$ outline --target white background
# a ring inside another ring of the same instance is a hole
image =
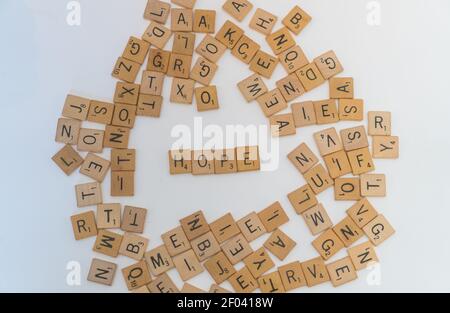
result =
[[[120,270],[111,289],[85,281],[92,256],[109,259],[91,252],[94,238],[76,242],[73,238],[69,216],[86,210],[76,208],[73,185],[90,181],[77,173],[68,178],[49,159],[61,146],[54,142],[56,124],[66,95],[70,92],[100,100],[112,100],[115,82],[110,73],[116,59],[121,53],[130,35],[140,36],[148,24],[142,17],[146,0],[81,0],[81,26],[67,26],[66,0],[1,0],[0,5],[0,35],[2,39],[0,75],[2,120],[0,124],[2,142],[0,160],[1,166],[0,291],[57,291],[66,292],[109,291],[122,292],[126,289]],[[328,283],[311,289],[302,288],[299,292],[391,292],[448,291],[450,246],[449,171],[450,106],[448,102],[450,65],[449,57],[450,2],[443,0],[409,0],[381,1],[381,24],[373,27],[367,23],[367,0],[312,0],[294,1],[253,0],[254,4],[282,17],[297,3],[313,16],[313,21],[297,39],[310,60],[329,49],[334,49],[346,69],[342,75],[355,77],[356,97],[365,99],[367,110],[390,110],[393,115],[393,134],[401,137],[401,158],[397,160],[376,160],[377,172],[387,173],[388,197],[373,200],[374,206],[391,221],[398,233],[377,250],[380,259],[379,284],[368,283],[368,271],[359,273],[360,279],[336,290]],[[312,238],[302,219],[295,214],[286,197],[287,193],[304,184],[304,180],[286,158],[287,153],[304,140],[313,148],[312,133],[320,127],[301,128],[296,136],[281,139],[280,164],[277,171],[220,176],[194,177],[190,175],[171,177],[168,173],[167,151],[174,140],[170,135],[171,128],[179,124],[192,125],[194,117],[199,115],[193,107],[164,102],[161,119],[138,118],[129,146],[137,148],[136,198],[112,200],[109,196],[109,175],[103,185],[106,202],[116,201],[149,209],[145,233],[150,239],[150,248],[161,244],[160,234],[176,226],[179,219],[199,209],[203,209],[209,222],[230,211],[238,219],[253,210],[259,211],[279,199],[292,220],[281,228],[299,244],[283,263],[315,257],[316,253],[310,245]],[[228,124],[259,125],[267,122],[256,102],[246,104],[234,84],[251,74],[246,66],[228,53],[219,62],[219,71],[214,81],[219,87],[221,110],[201,114],[204,123],[224,126]],[[319,196],[334,221],[342,219],[351,202],[334,202],[331,188]],[[71,260],[81,263],[81,286],[71,286],[66,283],[66,266]],[[197,7],[218,9],[217,28],[229,17],[220,9],[222,0],[197,0]],[[266,51],[270,51],[261,35],[248,29],[249,15],[241,25]],[[326,84],[301,99],[322,99],[328,96]],[[207,289],[213,280],[205,273],[191,281],[195,285]],[[270,88],[286,74],[280,65],[269,83]],[[116,261],[121,269],[134,261],[120,256]],[[181,289],[179,276],[173,269],[170,274]],[[164,95],[169,93],[170,79],[166,79]],[[259,247],[267,236],[253,243],[254,248]],[[356,125],[340,123],[338,129]]]

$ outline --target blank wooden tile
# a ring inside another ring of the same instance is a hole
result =
[[[339,99],[338,101],[339,119],[342,121],[362,121],[364,117],[364,101],[361,99]]]
[[[218,67],[217,65],[209,61],[202,57],[199,57],[193,67],[190,74],[190,78],[196,81],[205,86],[209,86],[217,71]]]
[[[191,150],[173,150],[168,152],[169,159],[170,173],[172,175],[192,173],[192,161]]]
[[[258,213],[258,216],[263,224],[267,232],[272,232],[280,226],[288,222],[289,218],[279,202],[277,201]]]
[[[309,185],[305,185],[288,194],[288,198],[291,204],[295,210],[297,214],[301,214],[318,204],[317,198]]]
[[[87,280],[92,282],[97,283],[104,285],[111,286],[113,282],[116,273],[117,265],[113,263],[98,259],[94,258],[91,263],[88,275]]]
[[[310,91],[316,88],[325,82],[325,79],[320,72],[316,64],[315,63],[311,63],[301,68],[301,69],[295,72],[306,91]]]
[[[306,173],[310,169],[317,164],[319,160],[316,156],[306,144],[302,143],[291,152],[288,154],[288,158],[299,171],[302,174]]]
[[[143,40],[133,36],[131,36],[128,41],[125,49],[122,55],[122,57],[131,61],[141,64],[143,64],[147,56],[150,45],[149,43]]]
[[[147,70],[152,72],[156,72],[167,73],[169,65],[170,57],[171,57],[171,53],[172,52],[159,49],[150,49],[149,54],[147,65]]]
[[[219,252],[207,260],[204,264],[205,269],[206,269],[216,283],[216,284],[220,284],[226,280],[233,275],[236,271],[235,269],[223,252]]]
[[[136,167],[136,150],[134,149],[111,149],[111,170],[114,171],[135,171]]]
[[[97,215],[96,213],[97,220],[97,225],[98,229],[111,229],[120,228],[121,224],[121,204],[117,203],[111,203],[107,204],[97,204]]]
[[[58,121],[57,130],[56,132],[55,141],[66,144],[73,145],[77,144],[79,138],[81,127],[81,121],[72,119],[60,118]]]
[[[295,261],[288,264],[282,266],[278,268],[278,271],[285,290],[290,291],[302,287],[306,286],[306,280],[300,261]]]
[[[366,173],[375,170],[375,167],[370,153],[368,148],[362,148],[360,149],[354,150],[347,152],[348,157],[352,168],[352,171],[354,175],[358,175]]]
[[[305,93],[305,91],[297,76],[295,74],[291,74],[286,77],[276,82],[276,85],[282,94],[286,102],[291,102]]]
[[[237,43],[244,33],[244,31],[238,26],[232,22],[228,20],[227,20],[215,35],[215,38],[229,49],[233,49],[233,48]]]
[[[330,278],[325,264],[322,258],[318,257],[304,262],[302,264],[303,273],[304,273],[308,287],[311,287],[330,281]]]
[[[218,253],[221,249],[219,244],[215,238],[212,232],[208,232],[192,240],[191,243],[192,248],[198,259],[201,262],[205,261],[208,258]]]
[[[69,118],[80,120],[82,121],[87,119],[87,115],[89,110],[90,100],[85,98],[69,94],[66,97],[63,109],[62,116]]]
[[[354,83],[353,78],[347,77],[334,77],[329,79],[329,86],[330,98],[335,99],[350,99],[354,98]]]
[[[331,154],[329,154],[323,157],[325,163],[331,178],[335,179],[339,177],[343,176],[347,174],[350,174],[352,170],[346,153],[344,150],[340,150]]]
[[[212,36],[208,34],[203,39],[197,47],[195,51],[200,55],[212,62],[217,63],[221,57],[225,52],[227,48],[227,47]]]
[[[110,161],[92,153],[88,153],[80,169],[80,173],[81,173],[99,182],[103,181],[110,167]]]
[[[285,259],[289,253],[293,250],[297,243],[279,229],[277,229],[271,234],[269,238],[265,241],[264,246],[281,261]]]
[[[191,248],[189,241],[186,236],[181,226],[179,226],[172,230],[165,233],[161,235],[162,240],[167,249],[170,256],[172,257],[188,250]]]
[[[258,288],[258,283],[255,279],[251,274],[247,267],[243,267],[242,269],[237,272],[232,276],[228,279],[229,282],[236,293],[250,293],[254,291]]]
[[[363,198],[347,210],[347,213],[357,225],[360,228],[362,228],[378,216],[378,213],[369,201],[365,198]]]
[[[206,233],[210,231],[210,227],[206,220],[202,211],[198,211],[180,220],[180,223],[188,240],[192,241],[193,239],[197,238]]]
[[[226,242],[222,245],[222,249],[224,253],[227,257],[230,262],[234,265],[238,263],[253,252],[253,249],[245,238],[243,234],[239,234]]]
[[[191,9],[193,8],[196,2],[196,0],[171,0],[171,2],[180,6]]]
[[[147,209],[143,208],[136,207],[130,206],[125,206],[123,212],[121,228],[123,231],[142,234],[144,230],[147,213]]]
[[[141,88],[140,90],[141,94],[155,95],[159,96],[162,94],[164,81],[165,77],[165,74],[160,72],[144,71],[142,74]]]
[[[123,81],[130,83],[134,83],[141,66],[141,64],[126,59],[122,57],[121,57],[117,59],[117,60],[112,72],[112,76]]]
[[[258,98],[268,92],[268,89],[261,76],[257,74],[254,74],[249,77],[238,83],[238,87],[245,99],[249,102]]]
[[[129,233],[125,233],[123,236],[122,242],[119,250],[119,254],[129,257],[138,261],[142,259],[147,248],[149,240],[146,238],[136,234]]]
[[[114,111],[114,104],[110,103],[92,100],[90,106],[89,113],[87,119],[88,121],[96,123],[105,124],[111,124],[112,119]]]
[[[267,232],[264,226],[257,213],[256,212],[252,212],[244,217],[237,221],[237,224],[242,233],[248,242],[250,242],[258,238]]]
[[[236,150],[234,149],[219,149],[214,152],[215,157],[214,164],[215,162],[214,168],[215,166],[215,174],[223,174],[236,173],[237,171],[237,161]]]
[[[172,34],[171,30],[166,27],[165,26],[155,22],[151,22],[150,24],[144,33],[142,37],[142,39],[150,43],[151,45],[156,47],[160,49],[163,49],[170,38]]]
[[[279,62],[277,58],[261,50],[259,50],[255,55],[250,63],[250,70],[268,79],[270,79],[271,78],[274,71]]]
[[[69,145],[65,145],[62,149],[57,152],[52,158],[52,159],[61,170],[67,175],[69,175],[74,172],[77,168],[83,164],[83,160],[76,150],[75,150]]]
[[[175,32],[174,35],[172,50],[172,53],[187,55],[192,56],[194,51],[196,35],[194,33],[184,32]]]
[[[260,277],[258,280],[259,287],[262,293],[285,293],[285,291],[280,275],[278,271],[276,271],[271,273]]]
[[[237,166],[238,172],[259,171],[261,166],[261,163],[259,151],[259,146],[244,146],[242,147],[237,147],[236,152]]]
[[[266,117],[269,117],[287,108],[289,106],[288,105],[278,88],[276,88],[259,97],[257,100],[263,112]]]
[[[205,293],[207,292],[199,288],[188,283],[184,283],[184,284],[180,292],[181,293],[193,294],[194,293]]]
[[[280,114],[272,115],[269,119],[271,130],[272,136],[279,137],[287,136],[296,134],[296,128],[294,123],[294,119],[292,113],[288,113],[286,114]]]
[[[119,253],[119,249],[122,241],[122,235],[103,229],[98,231],[98,235],[94,244],[93,251],[99,253],[107,255],[111,257],[117,257]]]
[[[224,293],[231,293],[230,291],[217,285],[218,284],[212,284],[209,290],[209,293],[223,294]]]
[[[372,152],[373,158],[380,159],[397,159],[399,156],[399,137],[393,136],[372,136]]]
[[[117,103],[133,105],[137,105],[139,94],[140,89],[140,85],[136,84],[133,84],[120,81],[116,83],[116,86],[114,98],[114,103]]]
[[[359,127],[355,127],[341,130],[340,133],[345,151],[349,151],[364,148],[369,146],[368,140],[365,128],[364,126],[357,126]]]
[[[325,156],[341,150],[343,150],[343,146],[335,128],[331,128],[325,129],[324,130],[317,132],[313,134],[314,138],[320,152],[321,156]]]
[[[391,134],[391,113],[389,112],[368,112],[368,131],[369,135],[374,136],[390,136]]]
[[[285,69],[289,74],[293,74],[298,70],[310,63],[308,59],[303,51],[300,46],[296,45],[279,54],[278,57],[280,62]]]
[[[98,204],[102,203],[102,193],[101,186],[97,181],[92,183],[88,183],[76,185],[75,187],[77,202],[77,206],[79,208]]]
[[[193,32],[200,33],[215,33],[216,13],[216,11],[212,10],[194,10],[193,31]]]
[[[336,100],[332,99],[328,99],[330,100],[317,101],[313,101],[316,115],[316,120],[317,124],[322,125],[326,124],[337,123],[339,120],[339,116],[337,107],[336,102]]]
[[[258,278],[265,273],[275,266],[275,264],[270,257],[266,250],[262,247],[254,252],[244,259],[244,263],[246,267],[247,267],[254,278]]]
[[[202,273],[204,270],[201,264],[198,260],[193,250],[189,250],[178,255],[173,258],[173,262],[182,280],[185,281],[189,280],[194,277]]]
[[[193,29],[193,10],[189,9],[173,8],[171,10],[171,31],[174,32],[191,32]]]
[[[384,216],[380,214],[366,225],[363,228],[363,230],[366,235],[375,246],[379,245],[393,235],[394,235],[395,231],[391,225]]]
[[[361,186],[361,195],[364,197],[386,197],[386,176],[383,174],[364,174],[360,176]]]
[[[179,291],[175,284],[173,282],[169,275],[166,273],[163,274],[158,276],[154,278],[154,280],[149,284],[147,286],[151,293],[179,293]]]
[[[192,104],[193,101],[195,81],[191,79],[173,78],[170,97],[170,101],[174,103],[188,104]]]
[[[298,128],[317,124],[315,110],[313,101],[305,101],[307,102],[294,103],[291,105],[291,109],[294,119],[295,126]]]
[[[219,243],[221,244],[235,236],[240,233],[240,231],[231,213],[228,213],[223,216],[211,223],[210,222],[210,227],[212,232]]]
[[[283,25],[284,25],[291,31],[296,35],[300,34],[303,29],[309,24],[312,19],[307,13],[298,6],[295,6],[282,21]]]
[[[97,235],[97,230],[95,218],[95,215],[93,211],[90,211],[72,216],[71,217],[71,221],[74,234],[75,240],[81,240],[86,238],[93,237]]]
[[[223,4],[222,8],[230,15],[240,22],[249,14],[253,7],[252,3],[246,0],[228,0]]]
[[[150,271],[154,276],[158,276],[166,272],[174,267],[172,259],[168,252],[166,247],[163,245],[155,248],[145,253],[144,256]]]
[[[154,21],[161,24],[165,24],[169,16],[171,6],[169,3],[157,0],[149,0],[147,4],[146,8],[144,12],[144,18],[148,20]]]
[[[327,171],[323,166],[322,164],[319,164],[310,169],[309,171],[304,174],[304,177],[307,182],[308,183],[315,194],[318,194],[329,188],[333,185],[333,180],[329,175]]]
[[[360,181],[359,177],[347,177],[343,178],[338,178],[335,180],[334,189],[335,200],[340,201],[360,200],[361,198]]]
[[[111,197],[129,197],[134,196],[134,185],[135,173],[130,171],[111,171]]]
[[[244,34],[239,40],[235,46],[233,48],[231,52],[233,56],[234,56],[246,64],[249,64],[259,50],[260,49],[260,45]]]
[[[254,14],[249,24],[250,28],[257,31],[262,34],[267,36],[271,34],[272,30],[276,23],[278,19],[278,17],[262,9],[258,8]]]
[[[379,260],[377,256],[373,245],[368,241],[358,245],[354,247],[348,249],[348,254],[354,266],[357,271],[367,268],[367,267],[379,262]]]
[[[322,204],[317,204],[319,205],[314,206],[303,213],[303,217],[306,223],[312,234],[312,235],[316,235],[328,229],[333,226],[333,224],[328,215]]]
[[[128,148],[129,139],[130,135],[130,128],[122,127],[118,126],[108,125],[105,128],[104,139],[103,144],[105,148],[125,149]]]
[[[160,117],[163,99],[161,96],[157,96],[140,94],[137,106],[136,116],[141,116],[152,117],[159,118]]]
[[[333,230],[335,234],[336,234],[346,247],[349,247],[358,240],[364,235],[363,232],[349,216],[347,216],[340,222],[333,227]]]
[[[316,64],[324,79],[328,79],[342,72],[343,68],[336,55],[333,50],[331,50],[327,52],[314,59],[314,63]]]
[[[128,290],[133,290],[146,285],[151,282],[151,276],[146,263],[144,259],[139,262],[122,269],[122,273],[127,286]]]
[[[349,256],[344,258],[327,265],[327,269],[329,273],[330,279],[334,287],[338,287],[345,284],[357,279],[357,274],[353,264]]]
[[[275,31],[266,37],[266,41],[276,55],[278,55],[292,47],[296,45],[296,41],[294,39],[292,35],[286,27],[284,27],[280,29],[276,31]]]
[[[215,173],[214,160],[214,153],[210,150],[204,150],[206,151],[198,150],[194,150],[196,151],[192,151],[192,174],[195,175],[205,175],[209,174],[210,175]]]

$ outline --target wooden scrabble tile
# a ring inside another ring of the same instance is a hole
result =
[[[350,128],[341,130],[340,133],[344,147],[345,151],[349,151],[364,148],[369,146],[368,140],[365,128],[364,126],[357,126],[359,127]]]
[[[184,284],[180,292],[181,293],[193,294],[194,293],[205,293],[207,292],[203,290],[188,283],[184,283]]]
[[[135,171],[136,165],[135,167],[136,161],[136,150],[134,149],[111,149],[111,170],[114,171]]]
[[[235,273],[237,272],[223,252],[220,252],[208,259],[204,264],[205,269],[206,269],[216,283],[216,284],[220,284],[225,281]]]
[[[162,245],[147,252],[143,255],[148,265],[150,271],[153,276],[158,276],[166,272],[174,267],[172,259],[168,252],[166,246]]]
[[[116,103],[133,105],[137,105],[138,101],[139,93],[140,89],[140,85],[136,84],[133,84],[120,81],[116,83],[116,90],[115,88],[114,102]]]
[[[276,82],[276,85],[282,94],[286,102],[291,102],[305,93],[305,91],[298,78],[295,74],[291,74],[286,77]]]
[[[333,226],[333,224],[322,204],[319,204],[309,209],[302,214],[305,221],[312,234],[314,236],[328,229]]]
[[[363,232],[349,216],[345,217],[344,219],[332,228],[334,232],[340,239],[347,248],[349,247],[358,240],[364,235]]]
[[[325,264],[322,258],[318,257],[301,263],[303,271],[308,287],[310,287],[330,281],[330,278]]]
[[[354,150],[347,152],[347,153],[351,167],[352,167],[352,171],[354,175],[358,175],[366,173],[375,170],[375,167],[370,153],[368,148],[363,148],[355,150]]]
[[[389,112],[368,112],[368,131],[369,135],[374,136],[390,136],[391,134],[391,113]]]
[[[287,113],[289,114],[280,114],[272,115],[269,119],[270,124],[271,126],[271,130],[272,136],[280,137],[284,136],[295,135],[296,133],[296,128],[294,123],[294,119],[292,113]]]
[[[317,66],[324,79],[328,79],[342,72],[343,68],[336,55],[333,50],[331,50],[327,52],[314,59],[314,62]]]
[[[197,47],[195,51],[200,55],[212,62],[217,63],[221,57],[225,52],[227,48],[227,47],[212,36],[208,34],[208,35],[205,36],[201,42]]]
[[[255,55],[250,63],[250,70],[268,79],[270,79],[278,63],[279,62],[277,58],[261,50],[259,50]]]
[[[294,122],[296,127],[303,127],[311,125],[315,125],[317,123],[316,118],[315,110],[313,101],[305,101],[307,102],[293,103],[291,106],[291,110],[294,117]]]
[[[226,12],[240,22],[242,22],[247,15],[249,14],[253,7],[253,4],[246,0],[227,0],[222,7]]]
[[[77,206],[79,208],[98,204],[102,203],[102,193],[101,186],[97,181],[92,183],[88,183],[76,185],[75,187],[77,202]]]
[[[162,240],[167,249],[170,256],[174,256],[184,252],[191,248],[189,241],[186,236],[181,226],[179,226],[172,230],[165,233],[161,235]]]
[[[222,245],[222,249],[224,253],[227,257],[230,262],[234,265],[238,263],[253,252],[253,250],[249,243],[245,238],[243,234],[238,234],[238,235],[229,240]]]
[[[237,147],[236,150],[237,166],[238,172],[259,171],[261,164],[259,152],[259,146],[244,146],[242,147]]]
[[[271,234],[269,238],[265,241],[264,246],[281,261],[285,259],[289,253],[293,250],[297,243],[279,229],[277,229]]]
[[[155,22],[151,22],[142,37],[142,39],[150,43],[151,45],[156,47],[160,49],[163,49],[170,38],[172,34],[171,30],[166,27],[165,26]]]
[[[191,241],[191,246],[199,261],[201,262],[221,251],[220,245],[215,238],[211,231],[207,233],[198,237]]]
[[[99,253],[107,255],[111,257],[117,257],[119,253],[119,249],[122,241],[122,235],[103,229],[98,231],[97,237],[93,247],[93,251]]]
[[[210,224],[210,228],[216,239],[221,244],[235,236],[240,233],[240,231],[231,213],[228,213],[223,216]]]
[[[114,104],[105,102],[97,101],[92,100],[90,104],[89,114],[88,115],[87,120],[91,122],[103,124],[111,124],[112,118],[113,118],[114,108]]]
[[[309,185],[305,185],[288,194],[288,198],[291,204],[295,210],[297,214],[301,214],[318,204],[317,198]]]
[[[320,152],[321,156],[325,156],[341,150],[343,150],[343,146],[335,128],[333,127],[317,132],[313,134],[314,138]]]
[[[380,159],[397,159],[399,156],[399,137],[393,136],[372,136],[372,150],[373,158]]]
[[[160,72],[144,71],[142,74],[141,89],[140,91],[142,95],[143,94],[154,95],[160,96],[162,94],[164,81],[165,77],[165,74]]]
[[[333,185],[333,180],[329,175],[327,171],[323,166],[324,165],[320,164],[315,166],[305,173],[304,176],[305,179],[315,194],[319,194]]]
[[[291,152],[288,154],[288,158],[299,171],[302,174],[306,173],[310,169],[319,162],[318,158],[316,156],[305,143],[302,143]]]
[[[172,280],[166,273],[163,274],[158,276],[154,278],[154,280],[149,284],[147,286],[151,293],[179,293],[179,291],[175,284],[174,284]]]
[[[219,149],[214,152],[215,158],[214,160],[215,174],[222,174],[235,173],[238,171],[237,166],[237,161],[236,150],[234,149]]]
[[[57,152],[52,158],[52,159],[65,174],[69,175],[74,172],[77,168],[83,164],[83,160],[76,150],[75,150],[69,145],[65,145],[62,149]]]
[[[357,225],[360,228],[362,228],[367,225],[367,224],[378,216],[378,213],[369,201],[365,198],[363,198],[347,210],[347,213]]]
[[[259,97],[257,100],[263,112],[266,117],[269,117],[287,108],[289,106],[288,105],[278,88],[276,88]]]
[[[119,250],[119,254],[129,257],[138,261],[142,259],[147,248],[148,243],[148,239],[139,235],[130,233],[125,233],[123,236],[122,242]]]
[[[115,274],[116,273],[117,265],[113,263],[98,259],[94,258],[91,263],[88,275],[87,280],[92,282],[110,286],[112,285]]]
[[[70,145],[75,145],[78,141],[81,128],[81,121],[72,119],[63,118],[59,118],[56,132],[55,141],[58,142]]]
[[[343,178],[337,178],[335,181],[334,190],[335,200],[340,201],[360,200],[361,198],[360,181],[359,177],[347,177]]]
[[[202,273],[204,270],[201,264],[198,260],[195,254],[192,249],[178,255],[173,258],[173,262],[182,280],[185,281],[189,280],[194,277]]]
[[[361,188],[361,195],[364,197],[386,197],[386,176],[383,174],[364,174],[360,176]]]
[[[131,36],[128,41],[125,49],[122,55],[122,57],[128,60],[141,64],[143,64],[147,56],[150,47],[149,43],[141,39]]]
[[[216,13],[216,11],[212,10],[194,10],[194,12],[193,31],[197,33],[215,33]]]
[[[93,237],[97,235],[97,229],[95,219],[95,214],[91,211],[71,216],[71,221],[74,234],[75,240],[81,240],[86,238]]]
[[[180,6],[191,9],[193,8],[196,2],[196,0],[171,0],[171,2]]]
[[[354,83],[353,78],[347,77],[334,77],[329,79],[329,86],[330,98],[335,99],[353,99],[354,95]]]
[[[195,175],[200,175],[213,174],[215,173],[214,158],[214,153],[210,150],[194,150],[196,151],[192,151],[192,174]]]
[[[122,273],[125,281],[127,285],[128,290],[133,290],[146,285],[151,282],[151,276],[149,271],[145,260],[142,260],[137,263],[122,269]]]
[[[135,172],[129,171],[111,171],[111,184],[110,188],[111,188],[110,192],[112,197],[129,197],[134,196],[134,182]]]
[[[339,119],[342,121],[362,121],[364,117],[364,101],[361,99],[340,99],[338,100],[339,114]]]
[[[379,245],[393,235],[394,235],[395,231],[391,225],[384,216],[380,214],[366,225],[363,228],[363,230],[366,235],[375,246]]]
[[[192,104],[193,101],[195,81],[191,79],[173,78],[170,97],[170,101],[174,103],[188,104]]]
[[[199,57],[193,67],[190,74],[190,78],[196,81],[205,86],[209,86],[217,71],[218,67],[217,65],[209,61],[202,57]]]
[[[267,274],[266,275],[262,276],[258,279],[259,288],[260,288],[262,293],[285,293],[285,291],[280,275],[278,271]]]
[[[332,99],[328,99],[330,100],[317,101],[313,101],[316,115],[316,120],[317,124],[322,125],[326,124],[337,123],[339,120],[339,116],[337,107],[336,102],[336,100]]]
[[[373,245],[368,241],[354,247],[348,249],[348,254],[354,266],[357,271],[364,269],[371,265],[380,262],[377,256]]]
[[[344,258],[327,265],[327,269],[332,283],[334,287],[337,287],[350,282],[357,279],[357,274],[353,264],[349,257]]]
[[[232,49],[231,54],[246,64],[249,64],[259,50],[260,49],[260,45],[245,35],[243,35]]]
[[[170,173],[172,175],[192,173],[192,161],[191,150],[173,150],[168,152],[169,157]]]
[[[310,63],[308,59],[303,51],[300,46],[296,45],[279,54],[278,57],[280,62],[285,69],[289,74],[293,74],[298,70]]]
[[[346,152],[343,150],[341,150],[328,155],[327,155],[323,157],[325,163],[331,178],[335,179],[337,178],[351,173],[351,168]]]
[[[109,229],[120,228],[121,224],[121,204],[117,203],[112,203],[108,204],[97,204],[97,229]]]
[[[262,9],[258,8],[252,18],[249,24],[249,27],[254,30],[255,30],[264,35],[270,35],[272,32],[272,30],[276,23],[278,19],[278,17]]]
[[[129,139],[130,135],[130,128],[122,127],[118,126],[108,125],[105,128],[104,139],[103,144],[105,148],[125,149],[128,148]]]
[[[258,216],[263,224],[267,232],[272,232],[280,226],[288,222],[289,218],[279,202],[275,202],[263,210],[258,213]]]
[[[209,290],[209,293],[215,293],[220,294],[227,293],[231,293],[230,291],[215,284],[212,284]]]
[[[232,276],[228,279],[229,282],[236,293],[250,293],[254,291],[258,288],[258,283],[252,275],[247,267],[243,267],[242,269],[238,271]]]
[[[149,0],[147,4],[146,8],[144,12],[144,18],[148,20],[154,21],[161,24],[165,24],[167,21],[170,12],[171,6],[169,3],[157,0]]]
[[[192,56],[194,51],[196,35],[194,33],[184,32],[175,32],[173,42],[172,53],[187,55]]]
[[[134,83],[139,72],[141,65],[141,64],[126,59],[120,56],[117,60],[112,72],[112,76],[123,81],[130,83]]]
[[[223,25],[220,30],[216,33],[215,38],[229,49],[233,49],[234,47],[242,36],[243,36],[244,32],[242,29],[232,22],[228,20],[223,24]]]
[[[81,173],[99,182],[103,181],[110,167],[110,161],[100,157],[92,153],[88,153],[80,169],[80,173]]]
[[[286,26],[289,30],[293,32],[294,34],[299,35],[304,28],[309,24],[312,19],[310,15],[309,15],[303,10],[298,6],[295,6],[282,21],[282,24]]]
[[[266,37],[266,40],[268,44],[276,55],[278,55],[292,47],[296,45],[296,42],[293,37],[289,31],[286,27],[284,27],[272,33]]]
[[[246,267],[247,267],[254,278],[258,278],[265,273],[275,266],[275,264],[272,260],[269,255],[263,247],[257,250],[244,259],[244,263]]]
[[[136,111],[137,107],[135,105],[117,104],[115,106],[114,113],[112,121],[112,125],[120,127],[131,128],[135,127],[134,126],[135,121],[136,117]]]
[[[183,229],[186,236],[190,241],[203,235],[210,231],[210,227],[206,220],[202,211],[198,211],[180,220],[180,223]]]
[[[249,77],[238,83],[238,87],[240,91],[246,100],[249,102],[258,98],[268,92],[268,89],[261,76],[257,74],[254,74]]]
[[[151,293],[148,288],[147,285],[143,285],[145,286],[142,286],[136,289],[132,290],[132,293],[135,294],[147,294]]]
[[[147,209],[143,208],[136,207],[130,206],[125,206],[124,209],[122,219],[121,229],[126,232],[138,233],[142,234],[144,230],[147,213]]]
[[[136,114],[138,116],[154,117],[156,118],[160,117],[163,99],[161,96],[157,96],[140,94],[139,97]]]
[[[316,64],[315,63],[311,63],[301,68],[301,69],[295,72],[306,91],[309,91],[319,86],[325,82],[325,79],[320,72]]]
[[[252,212],[244,217],[237,221],[237,224],[242,233],[248,242],[250,242],[258,238],[267,232],[264,226],[257,213],[256,212]]]
[[[302,287],[306,286],[306,280],[300,261],[295,261],[288,264],[282,266],[278,268],[278,271],[285,290],[290,291]]]
[[[193,10],[189,9],[173,8],[171,10],[171,31],[174,32],[192,32],[193,28]]]
[[[149,54],[147,65],[147,70],[149,71],[156,72],[167,73],[168,70],[171,53],[170,51],[167,51],[159,49],[150,49]]]
[[[69,118],[80,120],[82,120],[82,121],[87,119],[87,115],[89,110],[90,100],[85,98],[72,95],[68,94],[65,100],[65,101],[63,109],[62,116]]]

